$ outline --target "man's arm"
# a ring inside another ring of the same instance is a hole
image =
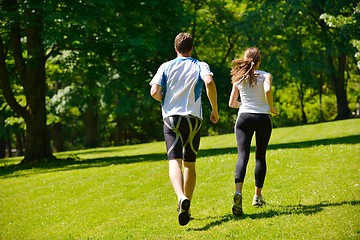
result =
[[[162,101],[162,97],[161,86],[157,84],[153,84],[151,87],[150,91],[150,95],[156,100],[160,102]]]
[[[219,118],[218,108],[217,101],[217,92],[216,85],[211,75],[206,75],[203,80],[204,80],[206,88],[207,95],[212,108],[210,119],[212,122],[216,124],[218,122]]]

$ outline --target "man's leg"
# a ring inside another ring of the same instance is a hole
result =
[[[201,134],[201,120],[197,118],[193,117],[187,117],[187,121],[189,128],[189,134],[186,140],[185,146],[185,154],[183,163],[184,171],[184,193],[187,198],[191,200],[192,198],[196,183],[196,169],[195,165],[196,159],[200,144]]]
[[[196,180],[196,173],[195,162],[189,162],[183,161],[184,171],[184,177],[183,175],[184,181],[184,193],[186,197],[190,200],[192,199],[193,193],[195,188]]]
[[[174,160],[169,160],[169,174],[170,180],[172,184],[174,190],[177,196],[179,201],[184,196],[183,183],[183,176],[181,168],[182,160],[180,159],[172,159]]]
[[[187,224],[189,222],[190,218],[189,210],[190,206],[190,201],[184,194],[184,180],[181,168],[182,160],[180,159],[172,159],[174,160],[169,160],[169,176],[174,190],[178,198],[178,220],[180,225],[183,226]]]
[[[169,161],[169,176],[174,190],[178,198],[178,219],[181,226],[185,225],[189,222],[190,216],[189,210],[190,206],[190,200],[192,197],[196,181],[195,163],[200,137],[199,131],[201,126],[201,121],[198,119],[191,119],[187,117],[178,116],[180,117],[171,117],[164,119],[164,132]],[[187,163],[181,159],[189,161],[194,163]],[[193,141],[195,137],[199,141]],[[184,171],[181,170],[183,166]],[[192,123],[192,122],[194,122],[194,127]],[[183,150],[185,153],[183,156]]]
[[[196,173],[195,162],[183,162],[184,169],[184,173],[182,173],[181,166],[182,160],[180,159],[175,159],[173,160],[169,160],[169,176],[174,190],[179,200],[185,195],[187,198],[191,200],[194,190],[196,182]]]

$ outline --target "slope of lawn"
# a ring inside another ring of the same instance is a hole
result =
[[[59,153],[57,157],[64,159],[53,165],[28,169],[14,166],[21,158],[0,159],[0,239],[181,239],[360,239],[360,118],[309,125],[274,129],[267,155],[268,170],[264,190],[264,194],[268,204],[260,208],[251,207],[251,202],[254,192],[254,146],[251,155],[243,192],[244,216],[240,218],[234,217],[231,212],[233,190],[233,175],[236,159],[236,144],[234,134],[207,137],[203,137],[197,164],[198,175],[196,188],[191,208],[193,218],[187,226],[178,226],[176,210],[177,206],[176,197],[169,182],[164,142],[160,142],[109,148],[101,148]],[[65,160],[68,156],[76,161]]]

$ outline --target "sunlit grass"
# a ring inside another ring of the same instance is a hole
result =
[[[176,198],[169,181],[164,143],[151,143],[138,145],[68,152],[57,154],[59,158],[76,157],[76,161],[46,168],[23,169],[10,166],[21,160],[16,158],[1,160],[0,177],[0,239],[199,239],[360,239],[360,118],[350,120],[295,127],[274,129],[267,156],[268,168],[264,191],[268,204],[261,208],[251,207],[251,201],[254,190],[254,153],[252,152],[244,187],[244,217],[235,218],[231,213],[233,187],[233,175],[236,159],[235,136],[231,134],[203,138],[197,164],[198,172],[197,186],[192,203],[192,215],[194,219],[185,227],[178,226],[176,212]]]

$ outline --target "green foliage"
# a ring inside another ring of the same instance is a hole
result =
[[[356,1],[348,1],[346,4],[345,1],[334,2],[329,0],[326,7],[327,12],[320,15],[320,19],[323,19],[330,28],[339,29],[341,38],[341,40],[352,44],[357,50],[354,56],[358,61],[357,67],[360,69],[359,58],[360,60],[360,43],[359,45],[360,38],[359,31],[360,9],[360,4]]]
[[[87,130],[92,129],[98,140],[98,146],[129,144],[159,140],[163,139],[160,105],[149,97],[149,82],[161,63],[176,57],[173,47],[173,39],[179,31],[190,31],[195,39],[194,57],[209,63],[217,85],[220,116],[220,123],[214,126],[208,122],[210,107],[203,92],[204,114],[203,135],[215,135],[232,132],[237,112],[227,106],[231,87],[229,73],[232,59],[241,58],[245,48],[255,45],[262,51],[261,69],[271,72],[274,77],[275,103],[280,109],[280,115],[273,119],[276,127],[333,120],[337,115],[337,86],[333,83],[334,76],[341,75],[338,65],[338,56],[345,53],[347,61],[344,85],[350,110],[354,112],[360,95],[358,86],[359,66],[359,4],[355,1],[319,1],[315,0],[297,1],[270,1],[196,0],[169,1],[163,0],[135,1],[94,1],[48,0],[35,6],[44,12],[44,44],[48,60],[46,65],[47,85],[47,122],[54,138],[56,131],[64,134],[62,140],[66,149],[83,148],[88,137]],[[9,31],[11,24],[10,18],[16,17],[22,22],[26,21],[25,12],[28,2],[19,2],[19,9],[14,16],[7,13],[4,0],[1,4],[0,33],[7,52],[11,54]],[[21,84],[16,74],[14,60],[7,54],[6,64],[14,94],[23,107],[27,104]],[[7,108],[6,118],[8,123],[20,121],[19,117]],[[28,60],[28,53],[24,48],[23,56]],[[88,118],[88,112],[92,113],[92,122]],[[5,102],[1,94],[0,103]],[[24,37],[22,44],[27,43]]]
[[[274,129],[267,154],[268,171],[263,191],[268,204],[261,208],[253,208],[251,204],[254,189],[253,185],[255,161],[254,147],[252,150],[243,192],[244,217],[238,219],[231,214],[233,190],[233,172],[236,161],[236,146],[234,134],[229,134],[203,138],[197,163],[197,186],[191,205],[192,220],[184,228],[178,225],[176,212],[177,200],[168,178],[168,166],[164,150],[164,142],[58,153],[57,157],[65,159],[49,165],[27,168],[12,165],[18,162],[20,158],[0,159],[0,193],[1,197],[0,204],[0,238],[5,239],[173,239],[251,239],[255,236],[260,239],[357,239],[359,235],[359,213],[360,205],[358,177],[360,146],[360,119],[353,119],[310,125]]]
[[[158,67],[163,58],[174,54],[172,44],[173,38],[180,28],[186,26],[186,17],[183,17],[182,4],[175,2],[170,4],[165,1],[136,1],[119,3],[112,1],[91,1],[74,3],[65,1],[48,6],[49,14],[47,18],[49,22],[47,27],[49,47],[51,47],[51,64],[47,64],[50,79],[49,85],[54,87],[48,93],[55,94],[48,106],[51,113],[49,122],[59,123],[67,129],[74,128],[71,119],[77,118],[81,122],[86,112],[91,108],[100,115],[99,126],[93,126],[94,131],[99,131],[101,140],[105,145],[109,144],[107,138],[114,139],[114,127],[113,122],[117,119],[121,119],[122,136],[124,143],[135,140],[135,142],[159,138],[149,132],[144,133],[148,126],[154,120],[142,114],[143,109],[150,109],[155,107],[154,103],[149,105],[148,101],[144,101],[144,96],[148,96],[148,90],[149,72]],[[63,89],[71,86],[71,89],[61,103],[54,103]],[[83,137],[75,131],[76,136],[67,134],[67,141],[75,140],[77,142]],[[74,116],[70,113],[77,109],[81,116]],[[174,13],[165,17],[169,10]],[[160,8],[166,2],[167,8]],[[65,111],[58,112],[60,106]],[[149,10],[155,14],[148,15]],[[168,24],[163,24],[164,18]]]

